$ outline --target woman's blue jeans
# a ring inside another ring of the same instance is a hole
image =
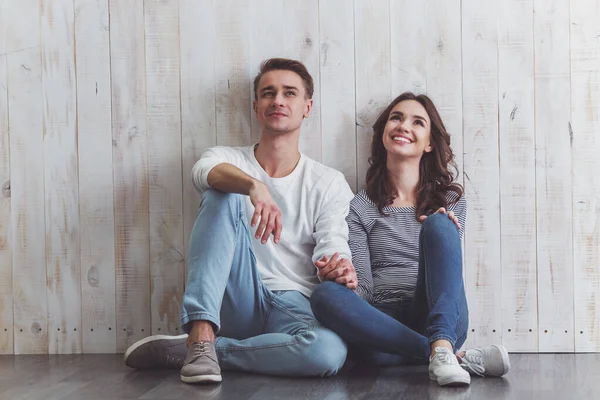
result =
[[[363,363],[385,366],[408,364],[426,364],[431,353],[430,346],[434,341],[442,339],[449,340],[456,352],[466,340],[468,327],[468,310],[462,275],[462,252],[459,231],[447,215],[437,213],[427,217],[422,226],[419,239],[419,268],[415,293],[411,306],[403,310],[395,310],[385,306],[373,306],[344,286],[331,281],[320,284],[311,296],[311,306],[316,317],[324,326],[334,331],[349,344],[351,358]]]

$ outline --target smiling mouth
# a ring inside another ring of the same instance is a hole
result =
[[[413,143],[413,141],[405,137],[399,136],[393,136],[392,139],[395,142],[405,143],[409,144]]]

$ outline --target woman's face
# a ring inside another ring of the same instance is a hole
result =
[[[418,101],[412,100],[405,100],[398,103],[391,111],[384,129],[383,138],[383,143],[389,156],[393,155],[397,157],[408,158],[416,158],[420,159],[424,153],[432,151],[430,128],[430,119],[425,109]]]

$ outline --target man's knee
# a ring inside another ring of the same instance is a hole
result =
[[[332,331],[320,326],[304,335],[301,340],[305,341],[306,345],[305,349],[303,350],[305,370],[307,375],[324,377],[334,375],[342,368],[345,362],[347,354],[347,346],[343,340],[336,334]]]
[[[234,193],[228,193],[222,192],[214,189],[210,189],[202,193],[202,199],[200,207],[214,207],[233,206],[235,207],[240,204],[243,204],[243,199],[242,195]]]
[[[236,219],[245,215],[245,204],[243,195],[232,193],[227,193],[212,189],[210,189],[202,193],[202,198],[198,212],[197,219],[201,219],[204,221],[212,221],[216,218],[228,215]]]

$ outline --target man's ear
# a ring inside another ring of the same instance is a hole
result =
[[[257,103],[256,99],[254,100],[253,101],[253,109],[256,114],[257,112]]]
[[[313,100],[311,99],[309,99],[305,107],[304,118],[308,118],[309,115],[312,108],[313,102]]]

